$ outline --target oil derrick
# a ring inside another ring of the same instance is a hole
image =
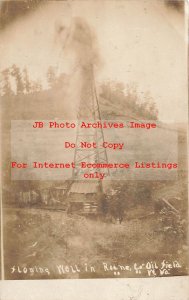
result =
[[[98,211],[99,202],[103,195],[102,180],[98,179],[86,179],[83,177],[84,173],[93,174],[101,172],[98,168],[86,169],[81,169],[80,162],[95,163],[108,163],[106,149],[102,148],[102,145],[104,141],[104,136],[102,128],[81,128],[82,122],[95,123],[93,122],[101,121],[101,117],[93,70],[93,66],[84,66],[81,71],[81,75],[83,79],[83,83],[81,89],[81,96],[79,104],[77,116],[78,122],[76,138],[76,146],[74,156],[75,168],[73,169],[72,178],[73,181],[69,192],[70,198],[70,211],[76,210],[82,211],[87,214],[94,213]],[[81,143],[85,142],[90,146],[88,147],[81,148]],[[105,172],[107,177],[109,174],[108,168]],[[96,147],[93,147],[94,143]]]
[[[107,163],[108,161],[106,150],[101,146],[104,141],[104,134],[102,128],[81,128],[82,122],[84,121],[88,122],[93,123],[97,121],[101,121],[101,117],[98,99],[93,72],[92,66],[87,72],[88,76],[85,75],[88,79],[82,88],[83,90],[81,92],[82,96],[80,102],[77,117],[78,122],[76,140],[76,145],[74,157],[75,167],[72,174],[73,180],[77,180],[81,179],[82,171],[79,164],[83,161],[93,163]],[[86,142],[88,146],[81,148],[81,143]],[[100,170],[96,168],[95,170],[94,168],[90,171],[95,172],[99,172]],[[106,175],[109,175],[108,169],[106,173]],[[94,142],[95,148],[93,145]]]

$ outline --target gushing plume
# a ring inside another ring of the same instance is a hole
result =
[[[67,20],[63,20],[56,23],[56,33],[62,48],[63,53],[66,61],[66,57],[71,58],[72,72],[70,82],[71,87],[72,91],[68,97],[74,101],[72,92],[74,93],[74,97],[78,99],[76,111],[79,112],[78,117],[81,118],[86,118],[92,119],[92,102],[94,82],[94,69],[97,69],[100,65],[101,62],[100,57],[98,50],[96,37],[93,31],[88,24],[83,18],[79,17],[74,17],[70,22]]]

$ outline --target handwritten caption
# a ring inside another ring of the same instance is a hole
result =
[[[82,273],[80,274],[87,273],[95,273],[100,271],[108,276],[112,276],[118,277],[125,276],[129,273],[135,274],[139,276],[155,277],[158,276],[168,276],[172,275],[173,271],[177,270],[183,267],[181,265],[177,260],[171,261],[164,260],[159,263],[155,261],[149,261],[146,263],[135,263],[130,265],[124,264],[111,264],[106,262],[102,262],[99,266],[86,264],[85,262],[83,265],[76,264],[70,265],[66,265],[60,264],[55,266],[56,273],[60,276],[71,274]],[[10,268],[11,270],[11,274],[29,274],[33,275],[36,274],[40,274],[51,275],[52,271],[50,268],[39,266],[28,267],[24,266],[24,267],[14,265]],[[54,274],[54,269],[53,272]]]

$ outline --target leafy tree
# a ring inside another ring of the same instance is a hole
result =
[[[50,66],[48,69],[47,74],[47,81],[50,88],[52,88],[54,85],[56,81],[56,75],[54,67]]]
[[[18,67],[14,64],[12,67],[11,75],[15,78],[16,84],[17,93],[15,94],[20,94],[24,92],[24,86],[21,73],[19,67]]]
[[[42,89],[42,85],[40,81],[39,80],[37,81],[32,81],[31,86],[31,90],[33,93],[38,92],[40,92]]]
[[[103,215],[104,216],[106,216],[108,212],[108,204],[107,197],[104,195],[100,197],[99,201],[99,205],[98,207],[99,213]]]
[[[107,201],[108,211],[109,215],[113,217],[114,219],[118,219],[120,224],[121,224],[124,219],[127,215],[128,211],[132,208],[136,207],[138,205],[149,206],[150,203],[152,203],[152,198],[153,190],[155,186],[154,182],[138,181],[128,182],[124,181],[120,181],[118,182],[113,182],[111,189],[110,189],[107,197]]]
[[[23,71],[23,79],[24,89],[26,93],[29,93],[31,90],[31,85],[28,74],[27,68],[24,68]]]
[[[137,181],[135,187],[135,196],[134,196],[136,200],[135,204],[145,204],[143,205],[150,203],[152,199],[152,191],[154,187],[154,185],[153,181]]]
[[[2,94],[5,95],[9,95],[13,94],[13,92],[11,88],[10,77],[10,70],[8,68],[4,69],[1,73],[2,77],[2,85],[1,90],[2,88]]]
[[[108,200],[108,210],[110,215],[119,220],[120,225],[121,224],[124,218],[126,211],[126,210],[128,207],[128,196],[126,192],[126,189],[124,184],[117,184],[119,185],[115,185],[112,190],[112,195],[109,195]]]
[[[120,82],[113,82],[109,81],[101,85],[101,91],[100,96],[105,99],[109,101],[112,105],[119,104],[119,110],[112,112],[117,114],[121,114],[125,113],[128,116],[132,117],[133,113],[137,117],[141,119],[148,119],[157,120],[158,116],[158,111],[155,104],[154,100],[151,96],[149,92],[144,93],[143,97],[141,97],[141,93],[138,92],[137,85],[133,83],[126,85]]]

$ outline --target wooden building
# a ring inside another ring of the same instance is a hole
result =
[[[79,180],[73,182],[68,193],[68,212],[71,213],[75,212],[85,214],[97,214],[98,211],[99,201],[102,195],[102,190],[100,185],[98,181],[90,181],[92,182],[86,181],[79,181]]]

